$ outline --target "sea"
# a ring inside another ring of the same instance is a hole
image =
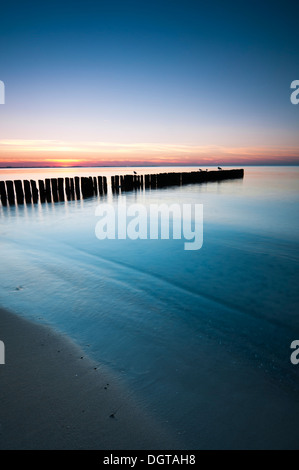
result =
[[[155,189],[140,189],[122,194],[112,193],[109,183],[111,175],[142,174],[177,171],[196,171],[198,167],[0,169],[0,180],[23,180],[81,176],[108,176],[108,191],[106,195],[65,202],[28,204],[3,207],[0,202],[0,305],[32,321],[48,325],[75,341],[95,361],[115,374],[141,406],[176,437],[182,449],[299,448],[299,366],[291,362],[292,342],[299,339],[299,166],[248,166],[244,167],[244,178]],[[139,204],[149,210],[152,204],[203,205],[203,244],[198,250],[185,250],[184,239],[149,239],[128,238],[100,239],[95,235],[100,205],[108,204],[117,211],[120,198],[125,198],[126,205]]]

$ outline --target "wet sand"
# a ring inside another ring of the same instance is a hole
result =
[[[149,416],[132,397],[129,391],[113,376],[86,356],[84,352],[66,337],[55,332],[51,328],[30,322],[10,312],[0,309],[0,338],[5,344],[5,364],[0,366],[0,449],[161,449],[175,449],[178,444],[165,429],[161,429],[154,418]]]

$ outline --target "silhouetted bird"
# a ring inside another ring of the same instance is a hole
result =
[[[203,171],[203,170],[199,168],[199,171]]]
[[[222,170],[222,168],[220,167],[218,167],[218,170]]]
[[[137,173],[138,172],[134,171],[134,174],[137,175]]]

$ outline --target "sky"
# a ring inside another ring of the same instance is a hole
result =
[[[134,1],[35,1],[2,2],[0,10],[0,79],[5,83],[5,104],[0,105],[0,167],[13,166],[181,165],[299,164],[299,106],[291,103],[291,82],[299,79],[299,30],[298,25],[299,5],[294,2],[256,1],[244,2],[218,1],[208,2],[184,0]]]

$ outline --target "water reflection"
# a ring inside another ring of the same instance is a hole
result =
[[[1,252],[0,275],[0,293],[2,305],[34,320],[40,319],[72,337],[98,361],[109,366],[126,381],[150,409],[155,409],[162,420],[170,420],[173,428],[182,433],[191,447],[212,435],[213,445],[225,442],[226,436],[217,436],[219,422],[234,424],[227,438],[236,440],[245,435],[248,442],[279,429],[282,420],[296,428],[298,421],[298,373],[289,360],[289,346],[299,333],[298,306],[298,248],[299,244],[298,207],[298,168],[245,168],[245,179],[154,189],[138,189],[125,194],[127,204],[141,203],[147,206],[153,203],[204,204],[204,243],[202,249],[191,253],[184,250],[182,240],[98,240],[95,235],[95,208],[102,201],[117,205],[120,196],[109,191],[106,195],[66,202],[0,207]],[[256,428],[256,412],[263,431]],[[244,402],[248,411],[244,414]]]

